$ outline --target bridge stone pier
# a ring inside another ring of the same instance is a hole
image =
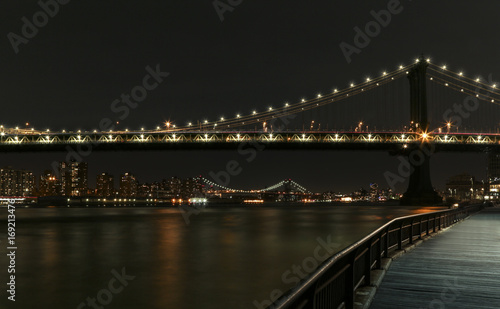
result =
[[[435,192],[432,186],[430,175],[430,158],[435,148],[431,147],[431,144],[427,142],[426,138],[429,127],[427,112],[426,72],[428,64],[422,55],[416,64],[409,70],[408,77],[410,84],[410,112],[411,128],[422,135],[422,143],[413,147],[407,152],[411,170],[408,187],[401,201],[401,205],[431,205],[439,203],[442,201],[441,197]]]

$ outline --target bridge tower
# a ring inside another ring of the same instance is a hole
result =
[[[408,150],[407,154],[411,170],[408,187],[401,200],[401,205],[434,205],[439,203],[443,200],[434,190],[431,182],[429,161],[433,151],[430,144],[426,140],[426,134],[429,128],[427,113],[426,71],[428,65],[426,60],[422,55],[411,69],[409,70],[408,77],[410,84],[410,114],[411,128],[417,132],[421,133],[422,139],[421,143],[416,144]]]

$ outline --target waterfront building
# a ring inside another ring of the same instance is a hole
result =
[[[179,178],[175,176],[173,177],[171,177],[168,181],[168,188],[169,196],[172,198],[180,198],[182,193],[182,180]]]
[[[487,176],[489,181],[491,182],[496,180],[500,180],[500,153],[489,152],[487,158]]]
[[[105,172],[104,172],[96,176],[96,195],[100,197],[108,197],[113,196],[115,192],[114,185],[114,179],[113,175],[111,175]]]
[[[16,170],[11,167],[7,167],[3,168],[0,168],[0,196],[16,196],[23,197],[32,196],[34,189],[34,177],[32,171],[20,170]]]
[[[60,182],[59,181],[56,176],[53,172],[49,170],[45,170],[41,176],[39,178],[38,196],[56,196],[60,194],[61,190]]]
[[[125,174],[121,176],[120,180],[119,195],[122,197],[137,197],[138,195],[138,182],[135,176],[129,172],[126,172]]]
[[[191,178],[187,178],[182,182],[181,193],[182,198],[187,199],[191,198],[192,197],[198,197],[202,196],[202,185],[200,179],[201,178],[195,177]]]
[[[469,174],[464,173],[450,177],[446,185],[446,190],[447,196],[459,200],[468,200],[481,198],[484,194],[484,183],[481,181],[477,181],[474,176]]]
[[[59,162],[59,170],[61,189],[61,194],[65,196],[82,196],[87,195],[88,191],[88,164],[85,162],[70,161],[72,162]]]

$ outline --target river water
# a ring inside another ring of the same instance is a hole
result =
[[[229,206],[211,207],[188,214],[187,209],[173,208],[46,208],[42,209],[20,208],[16,209],[16,303],[7,301],[7,290],[3,288],[0,308],[102,308],[152,308],[264,308],[271,295],[288,290],[296,279],[326,256],[327,251],[339,251],[363,237],[392,218],[441,209],[436,207],[366,206]],[[1,207],[0,264],[4,287],[7,282],[7,210]]]

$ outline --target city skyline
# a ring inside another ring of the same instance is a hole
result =
[[[179,177],[175,175],[164,175],[160,178],[145,181],[124,167],[120,167],[122,172],[114,174],[107,171],[89,172],[88,162],[68,161],[57,162],[57,169],[53,170],[45,168],[40,174],[27,169],[10,166],[0,167],[0,192],[9,195],[2,186],[10,183],[15,187],[25,183],[33,188],[34,195],[45,196],[57,195],[66,196],[86,196],[90,195],[103,196],[119,194],[121,196],[133,196],[137,194],[129,194],[125,193],[132,191],[137,192],[140,185],[153,186],[177,179],[181,181],[192,179],[202,179],[203,175]],[[459,186],[467,186],[467,182],[473,179],[479,183],[497,183],[500,178],[500,156],[492,154],[488,159],[487,178],[476,178],[473,174],[465,172],[449,175],[446,180],[446,187],[456,182]],[[370,188],[373,183],[379,185],[375,182],[357,184],[354,189],[345,191],[337,190],[332,187],[327,190],[310,190],[319,193],[332,192],[346,194],[362,189]],[[230,187],[237,190],[255,190],[267,188],[268,186],[246,188],[240,187]],[[222,180],[216,177],[208,180],[220,185]],[[125,179],[132,181],[127,184],[128,188],[123,188]],[[287,177],[272,177],[278,181]],[[437,188],[437,190],[446,192],[445,188]],[[11,171],[7,175],[1,171]],[[130,189],[132,182],[135,187]],[[381,189],[385,188],[382,182]],[[54,188],[57,183],[58,189]],[[464,181],[465,177],[469,180]]]

